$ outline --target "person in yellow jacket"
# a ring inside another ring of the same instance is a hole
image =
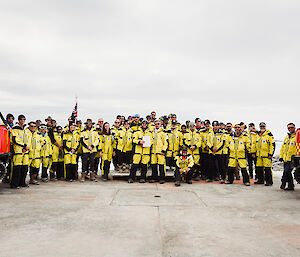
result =
[[[56,121],[52,119],[52,127],[48,129],[48,135],[51,141],[52,145],[53,152],[52,155],[52,163],[50,171],[50,180],[55,181],[56,179],[63,180],[64,178],[64,169],[63,148],[63,142],[62,127],[56,125]]]
[[[257,132],[254,123],[250,123],[248,127],[249,129],[248,133],[250,142],[250,144],[251,150],[254,143],[255,144],[257,137]],[[253,158],[253,154],[255,154],[250,150],[247,155],[247,159],[248,163],[249,171],[250,178],[253,179],[254,174],[253,173],[253,167],[257,166],[256,165],[256,158]]]
[[[194,167],[194,160],[192,155],[190,154],[188,154],[188,150],[186,146],[183,146],[179,153],[175,158],[176,163],[175,176],[175,186],[180,186],[181,182],[181,178],[183,174],[185,177],[185,179],[188,184],[192,184],[192,181],[191,181],[193,173]]]
[[[138,114],[134,115],[134,119],[131,121],[130,126],[130,127],[133,131],[134,132],[138,131],[141,125],[140,116],[141,115]]]
[[[250,179],[249,175],[247,171],[247,152],[250,151],[251,146],[250,145],[250,141],[248,137],[242,135],[241,126],[240,124],[236,124],[234,128],[235,129],[235,133],[231,136],[227,137],[229,138],[228,146],[229,150],[228,177],[228,184],[232,184],[234,180],[234,176],[236,168],[238,165],[241,169],[241,170],[243,178],[243,182],[246,186],[250,186]]]
[[[295,124],[290,122],[287,126],[288,130],[288,135],[285,137],[284,142],[281,148],[280,153],[280,157],[279,161],[284,162],[284,169],[281,181],[282,183],[280,187],[280,189],[285,190],[289,190],[293,191],[294,189],[294,185],[292,173],[293,167],[293,159],[296,154],[296,133]],[[286,189],[286,184],[288,184],[288,186]]]
[[[102,118],[99,118],[96,126],[96,130],[98,134],[99,139],[99,143],[97,147],[97,152],[95,157],[95,161],[94,168],[95,175],[97,175],[99,168],[99,163],[100,165],[101,176],[102,174],[103,176],[102,161],[100,163],[100,150],[102,139],[103,128],[104,122]]]
[[[88,120],[84,123],[87,127],[81,131],[80,138],[80,142],[82,149],[82,158],[81,156],[82,162],[81,182],[84,182],[85,180],[86,175],[91,171],[90,179],[95,182],[97,182],[97,178],[96,180],[94,169],[95,171],[95,157],[97,153],[97,147],[99,144],[99,137],[98,132],[93,128],[94,122],[93,124],[92,119],[86,119]]]
[[[202,141],[202,143],[200,157],[201,176],[203,180],[206,180],[208,176],[209,170],[209,156],[207,142],[209,133],[213,132],[212,131],[211,123],[210,120],[205,120],[204,123],[204,127],[203,129],[199,129]]]
[[[139,166],[141,166],[141,177],[139,182],[141,183],[145,183],[146,181],[147,165],[149,164],[150,160],[150,154],[151,154],[150,150],[153,143],[152,134],[150,130],[148,128],[148,122],[144,120],[145,121],[142,121],[141,129],[135,132],[134,131],[133,138],[134,149],[133,154],[133,163],[130,172],[128,183],[133,183],[136,177],[136,172]]]
[[[101,139],[102,139],[102,142],[100,142],[100,157],[102,158],[103,172],[104,172],[103,177],[103,181],[107,181],[110,169],[110,165],[113,157],[115,156],[114,145],[114,137],[111,132],[110,126],[108,122],[105,122],[103,127],[103,131]]]
[[[63,141],[64,155],[64,159],[66,174],[65,176],[67,181],[71,182],[75,180],[76,180],[77,174],[76,166],[77,164],[77,153],[80,143],[80,137],[78,133],[76,132],[74,123],[69,124],[69,130],[65,131],[63,134]]]
[[[47,126],[43,124],[41,124],[39,128],[40,130],[38,133],[41,137],[43,141],[42,142],[41,155],[42,171],[41,178],[43,182],[48,182],[48,168],[51,167],[52,157],[53,148],[52,150],[52,144],[47,132]]]
[[[113,147],[115,154],[112,159],[115,170],[115,171],[119,171],[120,169],[120,164],[118,162],[120,158],[121,153],[117,148],[118,141],[118,137],[117,136],[120,130],[123,130],[123,126],[121,126],[121,120],[117,118],[114,123],[114,124],[111,129],[111,133],[114,139],[113,142]]]
[[[192,155],[193,157],[194,162],[195,180],[198,181],[200,180],[200,152],[202,144],[201,136],[199,132],[196,130],[194,122],[190,122],[189,125],[189,132],[183,134],[183,146],[186,146],[188,150],[188,153]]]
[[[118,161],[119,169],[119,170],[128,173],[130,172],[130,165],[132,161],[132,157],[133,139],[133,132],[128,121],[126,119],[124,122],[124,127],[123,129],[118,131],[116,136],[117,140],[117,145],[116,149],[120,152]]]
[[[153,144],[151,150],[151,161],[152,177],[149,183],[160,182],[160,184],[166,183],[165,182],[165,156],[168,145],[167,140],[167,136],[162,127],[161,126],[161,121],[157,119],[154,123],[154,128],[152,132],[152,136]],[[159,177],[158,174],[158,169],[159,171]]]
[[[167,139],[168,145],[166,156],[166,165],[169,166],[170,170],[171,170],[176,167],[175,158],[178,154],[182,143],[182,134],[179,130],[177,126],[177,122],[175,121],[174,120],[170,129],[165,130],[165,134],[166,132],[168,137]]]
[[[11,139],[14,153],[13,154],[13,167],[10,185],[11,188],[17,189],[21,187],[25,187],[29,186],[25,182],[28,170],[29,160],[29,150],[31,145],[31,141],[32,133],[27,129],[25,129],[25,123],[26,119],[24,115],[18,115],[18,123],[12,128],[11,135]]]
[[[265,186],[270,186],[273,184],[272,171],[272,158],[274,154],[275,150],[275,141],[273,135],[270,131],[266,129],[266,125],[263,121],[259,124],[260,130],[257,135],[257,138],[255,144],[254,143],[252,147],[253,157],[257,158],[256,168],[257,180],[254,184],[264,184],[265,181]]]
[[[218,121],[214,121],[212,124],[213,128],[212,132],[208,134],[207,143],[207,145],[209,153],[209,170],[207,176],[207,182],[212,182],[212,180],[219,181],[221,176],[221,184],[225,183],[226,175],[226,169],[224,168],[223,149],[226,145],[226,137],[224,133],[219,129],[219,125]]]
[[[37,178],[38,173],[40,168],[41,160],[41,150],[43,142],[43,138],[41,136],[36,130],[36,123],[34,122],[30,122],[28,128],[32,134],[31,139],[31,145],[29,151],[29,169],[30,179],[29,184],[39,185]]]

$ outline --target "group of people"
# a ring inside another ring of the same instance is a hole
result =
[[[9,178],[11,188],[27,187],[26,178],[28,171],[30,177],[29,184],[39,185],[39,179],[44,182],[51,180],[66,180],[71,182],[78,179],[82,182],[88,179],[97,182],[97,176],[100,169],[103,181],[108,181],[110,169],[112,161],[115,171],[129,173],[128,183],[135,183],[137,171],[140,170],[139,183],[166,183],[166,169],[174,171],[175,185],[179,187],[182,181],[192,185],[192,181],[204,180],[208,182],[218,181],[222,184],[232,184],[235,179],[239,179],[241,174],[244,185],[250,186],[250,178],[256,178],[255,184],[263,184],[270,187],[273,183],[272,168],[272,159],[275,149],[275,141],[272,134],[263,121],[259,125],[259,131],[252,122],[247,126],[242,122],[234,125],[229,122],[225,124],[217,121],[203,120],[197,118],[193,121],[186,121],[184,125],[179,123],[175,114],[163,116],[158,119],[154,111],[144,119],[137,115],[126,117],[118,115],[112,126],[100,118],[96,125],[91,119],[87,119],[83,126],[82,122],[71,117],[65,127],[58,126],[55,120],[50,117],[46,118],[44,124],[39,120],[29,122],[27,126],[25,115],[18,115],[18,122],[14,125],[14,116],[8,113],[6,120],[10,128],[12,156]],[[295,124],[289,122],[288,127],[289,132],[280,151],[280,160],[284,162],[284,171],[280,188],[287,190],[294,190],[292,171],[293,167],[292,163],[296,150]],[[82,171],[78,177],[78,162],[81,157]],[[149,167],[151,171],[151,176],[147,177]]]

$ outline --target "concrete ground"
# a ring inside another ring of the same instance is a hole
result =
[[[120,256],[124,257],[159,256],[167,257],[212,256],[232,257],[243,256],[300,256],[300,185],[296,185],[296,190],[292,192],[283,191],[279,189],[281,173],[275,172],[274,176],[275,182],[273,188],[260,185],[246,187],[240,184],[228,185],[197,183],[190,185],[184,184],[176,189],[173,183],[159,184],[129,184],[125,181],[72,183],[62,182],[51,182],[26,189],[12,190],[5,184],[0,184],[0,257],[29,257],[54,256],[91,257],[95,256],[108,257]]]

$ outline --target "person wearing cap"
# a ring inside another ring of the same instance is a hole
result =
[[[124,121],[124,127],[123,129],[118,131],[116,137],[118,139],[116,148],[119,152],[118,160],[119,170],[128,173],[130,172],[129,168],[132,161],[132,154],[133,142],[132,144],[133,138],[133,132],[128,121]]]
[[[180,124],[177,120],[177,118],[176,114],[172,114],[170,120],[169,119],[169,124],[166,129],[169,130],[170,130],[173,125],[176,124],[176,126],[178,129],[179,130],[181,129],[181,125]]]
[[[41,153],[42,145],[44,141],[42,137],[36,130],[36,123],[32,121],[28,123],[28,128],[31,133],[32,133],[31,140],[31,145],[29,151],[29,171],[30,179],[29,184],[39,185],[37,178],[41,162]]]
[[[179,153],[175,158],[176,165],[175,174],[175,186],[180,186],[182,177],[183,175],[185,178],[186,183],[191,184],[192,184],[192,178],[194,167],[194,160],[192,155],[188,153],[188,151],[187,147],[183,146]]]
[[[183,140],[182,138],[183,146],[187,147],[188,153],[189,154],[193,156],[194,164],[195,178],[196,182],[200,180],[200,151],[202,143],[201,136],[199,132],[195,129],[195,124],[194,122],[190,122],[189,127],[189,132],[184,134],[183,135]]]
[[[141,124],[140,120],[140,116],[141,115],[138,114],[134,115],[134,119],[132,121],[130,125],[130,129],[131,128],[133,132],[135,132],[140,128]]]
[[[71,124],[77,125],[73,122],[75,122],[71,116],[68,118],[68,124],[64,127],[63,132],[66,132],[70,130],[69,128]]]
[[[166,165],[169,166],[170,170],[171,170],[176,167],[175,158],[178,154],[180,149],[180,147],[182,144],[182,134],[179,130],[177,124],[177,122],[173,120],[170,128],[164,131],[167,133],[167,138],[168,146],[166,156]]]
[[[113,147],[115,154],[112,159],[114,167],[115,167],[115,171],[119,171],[120,169],[120,164],[117,162],[120,160],[120,156],[121,152],[117,149],[118,139],[118,135],[121,130],[123,130],[123,127],[121,127],[121,121],[120,119],[116,119],[114,123],[114,124],[111,129],[111,133],[114,138],[113,143]]]
[[[100,163],[100,168],[102,172],[102,175],[104,175],[103,171],[102,170],[102,166],[100,162],[100,146],[101,146],[100,142],[102,142],[102,137],[104,121],[103,118],[99,118],[96,126],[96,130],[98,134],[99,138],[99,143],[97,147],[97,152],[95,157],[95,161],[94,168],[95,175],[97,175],[99,169],[99,165]]]
[[[228,179],[228,184],[232,184],[234,180],[234,174],[237,166],[241,167],[241,172],[243,177],[243,181],[244,185],[249,186],[250,186],[250,180],[249,175],[247,171],[247,161],[246,157],[247,155],[247,151],[250,151],[251,146],[250,145],[250,141],[248,137],[243,136],[240,124],[236,124],[234,127],[235,131],[232,137],[229,137],[228,148],[229,148]]]
[[[212,122],[213,132],[208,134],[207,145],[209,153],[209,166],[207,182],[212,182],[212,180],[220,181],[220,175],[221,177],[221,184],[225,183],[226,176],[225,172],[226,172],[224,165],[223,150],[225,146],[226,148],[226,137],[219,127],[219,122],[217,121]]]
[[[265,182],[265,186],[270,186],[273,184],[272,171],[272,158],[274,154],[275,150],[275,141],[273,135],[270,131],[266,129],[266,125],[263,121],[259,124],[260,130],[257,135],[256,141],[253,145],[251,151],[256,154],[253,154],[253,158],[257,158],[256,166],[256,170],[257,180],[254,184],[264,184]]]
[[[141,129],[135,132],[134,131],[133,138],[134,149],[133,156],[133,163],[130,172],[128,183],[133,183],[136,177],[136,172],[139,166],[141,167],[141,177],[139,182],[141,183],[145,183],[146,181],[147,165],[149,164],[150,160],[150,156],[151,152],[150,152],[152,144],[153,144],[152,133],[148,128],[148,122],[144,120],[145,121],[142,121]],[[146,141],[145,143],[146,138],[147,136],[150,141],[150,147],[149,145],[145,145]]]
[[[99,144],[99,137],[98,132],[93,128],[94,122],[90,119],[86,119],[88,120],[84,123],[86,127],[83,130],[80,135],[80,143],[82,147],[82,163],[81,182],[84,182],[85,180],[86,175],[91,171],[90,179],[95,182],[97,182],[97,178],[96,180],[94,169],[95,171],[95,157],[97,153],[97,147]]]
[[[209,150],[207,144],[208,137],[211,132],[212,134],[212,129],[211,125],[210,120],[205,120],[204,122],[205,128],[201,130],[197,130],[200,131],[202,145],[201,148],[200,157],[200,161],[201,173],[202,179],[206,180],[208,176],[209,168]]]
[[[53,150],[52,148],[52,144],[47,132],[47,127],[45,124],[41,124],[39,128],[39,132],[38,133],[41,137],[43,141],[42,142],[41,154],[42,172],[41,176],[42,182],[48,182],[48,168],[51,167],[52,157]],[[54,179],[54,174],[52,173],[51,179]]]
[[[248,127],[249,130],[248,133],[249,138],[250,142],[250,149],[252,149],[253,144],[256,142],[257,134],[256,128],[254,123],[250,123]],[[255,154],[250,150],[247,154],[247,158],[248,166],[249,170],[250,178],[253,179],[253,167],[257,166],[256,165],[256,158],[253,158],[253,154]]]
[[[283,174],[281,179],[282,185],[281,183],[280,189],[293,191],[294,189],[294,185],[292,171],[294,166],[293,165],[293,161],[294,157],[296,154],[296,131],[295,124],[290,122],[287,126],[288,132],[287,136],[285,137],[284,142],[281,148],[280,153],[280,157],[279,161],[284,162],[284,169]],[[287,188],[286,184],[288,184]]]
[[[113,136],[110,128],[110,124],[106,121],[103,126],[103,132],[101,137],[102,141],[100,143],[100,157],[102,158],[103,180],[104,182],[108,181],[108,177],[110,170],[110,166],[112,159],[115,155],[114,142],[114,136]]]
[[[50,180],[54,181],[57,179],[62,180],[64,177],[64,168],[63,149],[62,130],[61,126],[57,126],[57,125],[56,121],[52,119],[51,126],[52,127],[48,129],[48,135],[51,141],[53,151],[52,152],[52,163],[50,169]]]
[[[47,128],[51,128],[52,127],[52,123],[51,125],[52,121],[52,117],[50,116],[48,116],[45,120]]]
[[[152,178],[149,183],[160,182],[160,184],[166,183],[165,182],[165,156],[168,145],[167,140],[167,136],[162,127],[161,126],[161,121],[157,119],[154,123],[155,125],[154,129],[152,131],[152,136],[153,144],[151,148],[151,160]],[[158,169],[159,171],[159,177],[158,174]]]
[[[11,140],[13,148],[13,157],[12,164],[13,162],[13,167],[10,185],[11,188],[17,189],[21,187],[25,187],[29,186],[25,183],[26,176],[28,171],[29,159],[29,150],[31,145],[31,141],[32,133],[27,129],[25,129],[25,123],[26,119],[24,115],[18,115],[18,121],[12,129],[11,134]]]
[[[77,163],[77,153],[80,143],[80,137],[78,133],[76,132],[75,127],[76,127],[74,123],[70,123],[69,126],[69,130],[65,131],[63,134],[63,139],[64,157],[65,169],[66,173],[65,177],[67,181],[71,182],[75,180],[76,180],[77,176],[77,167],[76,169]]]

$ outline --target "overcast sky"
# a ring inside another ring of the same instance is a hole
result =
[[[21,113],[25,114],[28,120],[45,119],[49,114],[63,126],[74,106],[76,94],[79,99],[79,119],[96,118],[102,117],[110,122],[118,114],[128,115],[138,113],[144,116],[154,110],[160,115],[176,113],[180,122],[198,117],[202,119],[237,122],[243,121],[247,123],[265,121],[277,140],[285,136],[287,122],[293,121],[300,127],[300,32],[300,0],[293,0],[254,0],[248,1],[214,0],[210,1],[172,0],[80,0],[54,0],[10,1],[0,0],[0,109],[5,116],[9,111],[16,116]]]

